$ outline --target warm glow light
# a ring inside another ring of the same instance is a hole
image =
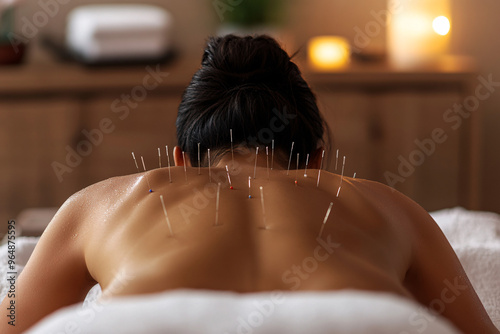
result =
[[[390,62],[393,66],[401,68],[421,67],[430,65],[436,63],[449,49],[451,21],[451,0],[389,0],[390,15],[388,19],[387,38],[387,42]]]
[[[443,16],[440,16],[435,18],[432,25],[435,32],[440,35],[444,36],[448,34],[450,30],[451,27],[450,22],[447,17]]]
[[[344,67],[349,63],[350,53],[350,48],[349,44],[345,38],[333,36],[321,36],[312,38],[309,42],[308,51],[308,55],[311,66],[315,69],[321,71],[328,71],[338,69]]]

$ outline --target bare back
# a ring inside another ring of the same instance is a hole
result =
[[[243,169],[231,176],[233,189],[228,186],[225,169],[211,169],[214,177],[210,184],[207,168],[199,176],[197,169],[189,169],[186,183],[183,167],[172,170],[173,183],[169,183],[167,168],[147,173],[154,192],[149,193],[146,178],[138,175],[114,179],[102,187],[110,187],[102,192],[117,194],[93,205],[99,220],[90,216],[86,224],[89,236],[85,252],[90,273],[105,288],[113,282],[114,275],[122,270],[137,278],[118,293],[125,294],[152,292],[183,287],[248,292],[278,289],[291,289],[324,290],[350,288],[388,291],[407,296],[403,281],[410,262],[410,243],[398,229],[404,216],[395,216],[389,208],[381,208],[373,191],[362,191],[370,188],[370,183],[344,177],[340,196],[335,198],[341,177],[324,172],[317,189],[317,170],[310,172],[306,179],[302,170],[296,186],[294,182],[295,170],[288,177],[285,171],[271,171],[268,181],[266,169],[258,168],[257,178],[253,180],[253,169]],[[160,202],[160,193],[163,197],[174,236],[172,237]],[[330,202],[334,204],[320,239],[319,233]],[[219,204],[219,217],[216,223],[217,187],[216,175],[221,184]],[[264,210],[263,212],[259,187],[263,186]],[[249,198],[248,175],[252,175],[251,184],[251,198]]]
[[[410,200],[391,189],[378,183],[339,176],[323,171],[317,188],[318,170],[310,170],[307,177],[300,171],[295,185],[296,171],[273,170],[267,175],[267,169],[259,167],[253,180],[253,166],[241,164],[231,174],[233,190],[229,188],[224,168],[211,168],[212,183],[207,168],[187,168],[187,182],[183,166],[172,168],[170,184],[168,168],[157,169],[146,173],[113,178],[94,185],[74,195],[62,208],[42,237],[19,282],[20,288],[40,284],[41,262],[55,261],[54,273],[46,271],[47,294],[63,285],[78,291],[48,305],[43,294],[35,297],[25,294],[18,304],[31,305],[44,302],[46,307],[44,311],[27,307],[19,309],[32,323],[59,307],[80,301],[93,283],[98,282],[108,296],[131,295],[183,288],[238,291],[242,293],[275,290],[325,290],[354,289],[390,292],[416,300],[426,306],[441,295],[448,282],[458,284],[461,294],[441,313],[466,333],[479,328],[495,333],[494,328],[451,248],[439,229],[425,211]],[[162,194],[173,234],[171,234],[160,200]],[[220,181],[219,213],[216,221],[217,187]],[[319,236],[329,204],[333,203],[331,212]],[[68,276],[56,276],[58,270],[68,272]],[[249,199],[248,176],[251,176],[251,195]],[[264,197],[264,211],[262,206],[260,186]],[[55,258],[53,253],[66,250]],[[149,192],[148,181],[154,191]],[[471,304],[476,313],[470,313]],[[56,244],[63,239],[68,242]]]

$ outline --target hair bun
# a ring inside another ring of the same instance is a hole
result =
[[[295,151],[304,157],[308,154],[313,154],[323,137],[325,124],[318,109],[314,95],[302,77],[298,68],[275,40],[268,36],[242,37],[228,36],[210,38],[203,56],[201,68],[195,73],[191,82],[184,92],[176,121],[178,142],[183,151],[189,153],[192,164],[195,165],[197,155],[190,153],[197,152],[199,143],[203,153],[209,148],[215,153],[224,154],[228,148],[230,130],[234,130],[234,144],[248,145],[249,138],[257,138],[258,142],[251,145],[269,146],[274,139],[276,154],[276,162],[286,164],[291,141],[295,142]]]
[[[275,40],[267,36],[255,36],[240,37],[233,35],[229,35],[222,37],[212,37],[210,38],[202,60],[202,66],[207,68],[216,70],[244,81],[257,82],[272,81],[287,75],[292,64],[288,55],[279,45]]]

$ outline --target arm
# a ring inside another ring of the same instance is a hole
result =
[[[10,304],[11,299],[5,298],[0,306],[1,312],[0,333],[16,333],[24,331],[47,315],[60,308],[83,300],[87,292],[94,283],[88,272],[84,259],[80,217],[82,212],[80,199],[78,195],[74,195],[60,209],[43,234],[27,264],[16,283],[15,305],[16,316],[15,327],[8,324],[9,319],[5,315],[6,309]]]
[[[405,278],[405,284],[421,304],[426,306],[452,321],[456,327],[465,333],[499,333],[491,321],[469,280],[459,260],[443,233],[431,217],[421,208],[412,202],[409,214],[413,217],[410,226],[410,230],[413,236],[412,242],[413,256],[412,261]]]

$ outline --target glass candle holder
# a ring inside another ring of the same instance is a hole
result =
[[[311,39],[308,44],[308,58],[311,69],[318,71],[334,71],[343,68],[349,64],[350,60],[350,47],[349,43],[345,38],[337,36],[318,36]]]
[[[448,51],[450,36],[451,25],[450,18],[450,0],[389,0],[388,7],[389,11],[387,37],[389,59],[394,66],[399,67],[411,67],[420,66],[434,62],[442,55]]]

